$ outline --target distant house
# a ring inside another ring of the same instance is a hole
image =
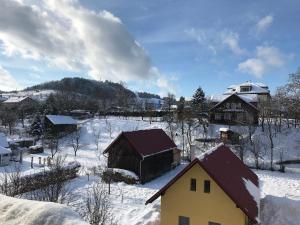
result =
[[[225,124],[237,124],[241,125],[254,124],[258,124],[259,111],[257,107],[257,102],[250,98],[232,93],[234,94],[229,95],[225,95],[226,97],[221,101],[212,107],[209,111],[210,122],[214,123]]]
[[[234,93],[238,95],[241,95],[250,98],[257,98],[257,101],[267,101],[270,97],[270,92],[268,86],[262,83],[258,83],[246,82],[245,83],[234,85],[232,85],[228,87],[226,92],[224,92],[224,95],[230,95]]]
[[[73,119],[73,118],[69,116],[57,115],[46,115],[44,121],[44,126],[45,130],[51,133],[61,134],[62,133],[69,133],[77,130],[77,121]]]
[[[128,132],[123,132],[108,146],[104,152],[104,154],[108,154],[108,168],[118,168],[132,171],[138,175],[142,184],[153,179],[161,175],[180,163],[180,150],[178,150],[175,144],[162,129],[153,129],[149,130],[143,130]]]
[[[0,95],[0,103],[1,103],[7,100],[7,98],[1,94]]]
[[[229,86],[223,94],[209,96],[208,100],[211,104],[212,108],[210,110],[210,120],[212,123],[231,124],[258,124],[259,104],[270,100],[270,92],[268,86],[261,83],[257,83],[247,82],[241,84]]]
[[[3,105],[9,108],[13,108],[22,106],[33,107],[37,105],[38,104],[37,101],[34,100],[30,97],[27,96],[23,97],[11,97],[6,100],[2,103]]]
[[[192,225],[196,224],[211,225],[247,225],[259,223],[259,210],[260,198],[259,181],[257,175],[246,166],[242,162],[229,148],[222,144],[208,152],[201,157],[195,159],[146,202],[147,205],[161,196],[161,216],[160,225],[167,225],[173,224],[184,225]]]
[[[10,160],[12,151],[11,150],[9,147],[9,146],[6,135],[4,133],[0,133],[0,166],[4,166],[8,165]]]

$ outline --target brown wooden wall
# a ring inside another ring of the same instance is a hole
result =
[[[250,124],[248,123],[254,124],[258,124],[258,118],[259,114],[258,110],[255,109],[235,95],[234,95],[227,99],[219,105],[211,110],[210,111],[210,121],[211,123],[232,124]],[[228,103],[240,103],[241,105],[241,111],[236,110],[228,111],[226,105]],[[222,114],[222,119],[220,120],[216,120],[215,118],[215,114],[217,113]],[[226,112],[231,114],[231,120],[226,120],[224,116]],[[243,114],[243,119],[238,118],[238,114]],[[251,121],[250,119],[252,116],[253,120]]]

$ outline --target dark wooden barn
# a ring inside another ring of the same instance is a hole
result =
[[[44,121],[44,127],[46,131],[50,133],[57,134],[70,133],[76,131],[77,127],[77,121],[73,119],[73,118],[69,116],[57,115],[46,115]]]
[[[136,173],[139,176],[141,184],[147,182],[163,174],[180,163],[180,152],[175,144],[162,129],[153,129],[149,130],[143,130],[128,132],[122,132],[107,148],[104,152],[104,154],[108,154],[108,168],[118,168],[128,170]]]
[[[212,123],[227,124],[234,124],[243,125],[254,124],[258,124],[258,121],[259,111],[256,105],[256,103],[248,101],[247,99],[242,97],[242,96],[236,94],[232,94],[211,108],[209,112],[210,116],[210,122]]]

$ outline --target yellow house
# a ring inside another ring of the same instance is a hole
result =
[[[246,166],[240,160],[229,148],[222,144],[206,153],[202,158],[197,158],[188,165],[176,176],[145,203],[147,204],[151,203],[161,195],[161,221],[160,225],[244,225],[255,224],[259,222],[259,186],[258,177]]]

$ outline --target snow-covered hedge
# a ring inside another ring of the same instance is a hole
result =
[[[66,225],[89,225],[81,219],[78,214],[73,211],[64,205],[53,203],[34,201],[14,198],[0,195],[0,224],[3,225]]]
[[[128,184],[134,184],[138,183],[139,177],[134,173],[130,171],[122,169],[114,168],[109,168],[108,170],[104,171],[102,175],[102,179],[106,182],[110,181],[117,182],[124,182]]]
[[[294,200],[282,197],[278,197],[267,195],[261,202],[261,219],[262,225],[299,225],[300,223],[300,200]]]

